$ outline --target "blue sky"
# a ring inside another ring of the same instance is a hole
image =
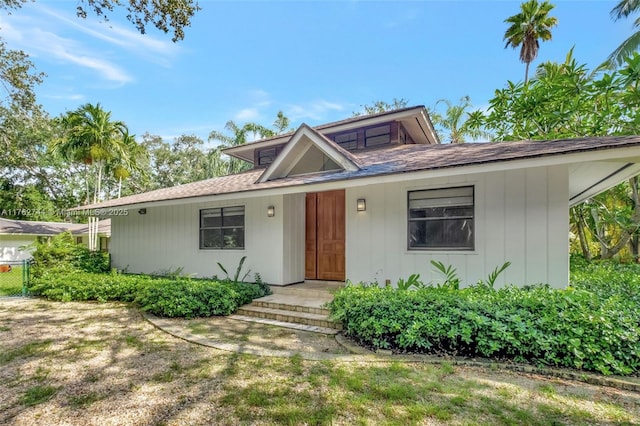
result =
[[[93,18],[85,20],[75,17],[76,1],[37,1],[9,14],[0,11],[0,34],[11,48],[24,50],[47,77],[36,93],[49,114],[57,115],[87,102],[101,104],[139,136],[146,132],[169,138],[191,133],[205,139],[211,130],[223,130],[226,120],[253,121],[269,126],[280,109],[297,125],[303,122],[314,125],[349,117],[363,105],[377,100],[408,99],[410,105],[424,104],[431,107],[441,97],[454,101],[468,94],[476,107],[485,107],[496,89],[503,87],[508,80],[518,81],[524,78],[524,64],[519,63],[517,50],[504,49],[505,18],[518,12],[520,1],[199,1],[202,9],[194,18],[183,42],[172,43],[169,36],[150,28],[147,35],[141,35],[121,16],[115,15],[106,23]],[[617,1],[567,1],[553,1],[556,7],[551,14],[559,19],[552,41],[543,43],[534,66],[545,60],[562,61],[572,45],[577,60],[595,68],[623,40],[632,33],[632,20],[613,22],[608,14]]]

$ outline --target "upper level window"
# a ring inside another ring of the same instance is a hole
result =
[[[263,149],[258,152],[258,165],[262,166],[263,165],[267,165],[271,164],[274,160],[276,156],[276,149],[274,148],[271,148],[267,149]]]
[[[357,149],[357,143],[358,141],[357,132],[349,132],[351,133],[346,133],[335,136],[334,141],[343,148],[349,150],[353,150]]]
[[[443,250],[474,250],[474,190],[473,186],[453,188],[416,191],[409,192],[408,209],[408,249]]]
[[[244,206],[229,207],[206,209],[200,210],[200,249],[244,249],[244,233],[245,211]]]
[[[391,140],[391,126],[389,125],[377,126],[379,127],[370,128],[365,130],[365,147],[372,147],[384,145],[389,144]]]

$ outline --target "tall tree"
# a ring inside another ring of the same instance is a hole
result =
[[[289,127],[290,125],[290,119],[284,115],[283,111],[278,111],[276,120],[274,122],[273,127],[275,130],[275,134],[281,134],[286,133],[293,130]]]
[[[506,88],[497,90],[480,122],[488,130],[492,131],[498,141],[533,139],[543,140],[579,137],[640,134],[640,97],[637,92],[640,87],[640,55],[636,53],[633,57],[627,59],[624,67],[611,73],[592,74],[585,65],[578,64],[570,51],[564,63],[545,63],[538,67],[537,77],[528,84],[508,82]],[[617,256],[631,244],[631,255],[637,258],[638,244],[633,248],[634,239],[640,232],[640,204],[638,179],[634,178],[606,193],[597,196],[581,205],[573,207],[571,211],[571,220],[574,233],[581,239],[579,247],[585,257],[590,257],[594,244],[598,255],[603,258]]]
[[[611,53],[606,62],[610,69],[625,63],[625,59],[633,55],[634,52],[637,52],[640,47],[640,16],[638,16],[634,22],[633,27],[639,29],[623,42]],[[612,18],[616,21],[623,18],[626,18],[635,13],[640,12],[640,0],[621,0],[611,11]]]
[[[540,3],[536,0],[530,0],[521,4],[521,12],[508,18],[504,22],[510,24],[503,37],[506,42],[505,48],[510,46],[514,48],[520,47],[520,61],[526,64],[525,73],[525,85],[528,81],[528,76],[530,63],[537,57],[539,49],[539,40],[547,41],[552,39],[551,29],[557,25],[557,18],[549,16],[549,12],[555,7],[547,1]]]
[[[220,142],[217,148],[220,152],[224,149],[241,145],[249,141],[250,136],[261,138],[271,137],[277,134],[274,131],[261,125],[254,123],[247,123],[241,126],[236,123],[232,120],[226,123],[225,127],[227,134],[215,130],[209,133],[209,141]],[[244,161],[234,158],[229,158],[228,165],[227,174],[237,173],[249,169],[249,164]],[[276,123],[283,120],[279,118]]]
[[[191,135],[182,135],[178,137],[171,143],[164,140],[159,136],[155,135],[145,134],[142,139],[142,144],[149,153],[149,158],[144,160],[146,172],[149,177],[149,185],[142,190],[151,190],[179,185],[205,179],[222,174],[213,172],[208,162],[207,153],[204,149],[204,142],[198,137]],[[226,164],[224,170],[226,171]]]
[[[117,183],[117,198],[122,197],[122,192],[123,182],[135,173],[138,179],[147,179],[146,172],[143,167],[146,157],[148,157],[148,153],[144,146],[136,141],[135,135],[132,135],[127,132],[122,135],[123,150],[116,150],[114,157],[106,164],[107,171],[107,175],[113,178]]]
[[[86,191],[87,202],[96,203],[102,199],[102,183],[106,164],[116,158],[124,158],[126,148],[122,137],[128,134],[126,125],[121,121],[115,121],[111,119],[111,113],[103,109],[100,105],[85,104],[64,116],[61,121],[63,130],[62,138],[54,143],[54,150],[67,160],[84,164],[88,171],[92,170],[92,174],[86,173]],[[89,216],[89,250],[97,250],[97,217]]]
[[[469,96],[465,96],[460,99],[459,104],[453,104],[449,100],[443,99],[438,100],[435,105],[430,111],[430,116],[438,133],[441,140],[445,140],[451,143],[462,143],[466,142],[468,138],[474,139],[487,138],[491,136],[480,127],[474,125],[481,117],[482,113],[478,111],[468,112],[472,106],[471,101]],[[443,103],[446,107],[444,112],[438,111],[438,106]]]

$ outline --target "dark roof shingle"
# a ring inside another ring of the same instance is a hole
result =
[[[362,169],[355,171],[339,171],[287,177],[262,183],[256,182],[265,169],[257,169],[234,175],[224,176],[107,201],[94,205],[81,207],[77,209],[101,208],[216,195],[221,194],[268,189],[376,176],[503,162],[618,148],[640,147],[640,136],[584,138],[559,140],[435,145],[404,145],[349,152],[357,160]]]

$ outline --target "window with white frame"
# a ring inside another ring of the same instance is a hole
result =
[[[236,206],[232,207],[214,208],[200,210],[200,249],[243,249],[245,244],[244,237],[245,215],[245,210],[244,206]]]
[[[452,188],[412,191],[408,192],[408,249],[413,250],[474,250],[474,188],[470,186]]]

